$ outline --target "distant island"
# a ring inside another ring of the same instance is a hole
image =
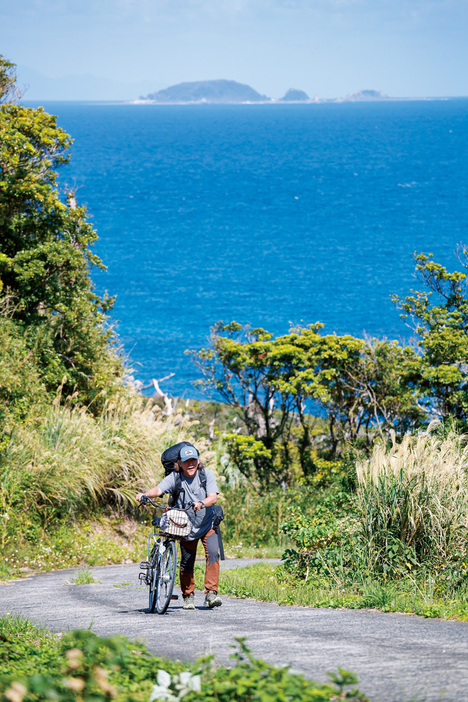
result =
[[[181,83],[148,95],[141,99],[147,101],[157,103],[242,103],[268,102],[269,98],[260,94],[251,87],[232,80],[224,80],[215,80]]]
[[[290,88],[282,98],[271,98],[261,94],[250,86],[232,80],[218,79],[204,81],[184,82],[141,97],[133,102],[137,104],[212,104],[295,103],[318,103],[390,100],[389,96],[379,91],[368,89],[350,93],[343,98],[327,99],[320,100],[317,96],[312,99],[303,90]]]
[[[373,90],[361,90],[361,91],[349,93],[344,100],[349,101],[367,101],[384,100],[388,100],[389,96],[379,91]]]
[[[305,102],[310,101],[309,96],[304,91],[296,89],[290,88],[286,93],[280,100],[282,102]]]

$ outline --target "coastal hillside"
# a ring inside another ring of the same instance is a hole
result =
[[[239,83],[235,81],[221,79],[219,80],[213,80],[181,83],[148,95],[141,99],[159,103],[197,103],[201,102],[214,103],[237,103],[260,102],[269,101],[269,98],[260,94],[248,85]]]

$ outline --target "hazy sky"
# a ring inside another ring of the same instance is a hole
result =
[[[468,0],[0,0],[0,52],[16,63],[55,79],[68,75],[88,74],[118,82],[147,87],[149,91],[184,81],[225,78],[247,83],[260,92],[273,97],[281,96],[290,87],[304,89],[310,96],[337,97],[359,89],[377,89],[393,96],[468,96]]]

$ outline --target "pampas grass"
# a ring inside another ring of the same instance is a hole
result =
[[[448,558],[458,549],[466,549],[468,530],[468,437],[459,435],[452,431],[445,437],[438,436],[430,426],[428,431],[417,436],[405,436],[401,443],[397,443],[393,434],[390,448],[382,443],[376,444],[369,460],[357,463],[358,486],[357,501],[363,540],[377,559],[397,541],[413,552],[419,561],[426,559],[441,561]]]
[[[1,453],[0,505],[2,512],[0,523],[0,542],[5,545],[8,533],[12,539],[24,525],[32,520],[44,527],[63,517],[72,517],[108,504],[123,509],[135,504],[135,494],[157,484],[164,475],[159,455],[172,444],[185,439],[193,440],[194,424],[180,415],[165,419],[157,406],[143,406],[143,397],[130,395],[114,403],[109,403],[99,417],[94,417],[84,408],[65,407],[55,402],[45,413],[42,406],[36,417],[32,409],[27,421],[16,429]],[[206,464],[213,459],[206,442],[197,440],[197,445]]]

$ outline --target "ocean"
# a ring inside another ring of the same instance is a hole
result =
[[[413,335],[390,300],[390,294],[404,295],[422,286],[414,276],[413,251],[433,253],[436,260],[454,269],[457,243],[467,242],[468,208],[468,99],[445,100],[331,104],[221,105],[174,106],[72,103],[43,103],[46,110],[58,116],[58,124],[74,137],[70,164],[61,170],[60,186],[76,189],[78,202],[86,205],[100,237],[94,249],[108,267],[106,272],[93,271],[97,291],[118,295],[112,317],[134,375],[144,383],[174,373],[161,387],[172,394],[197,397],[192,382],[199,373],[184,350],[207,347],[211,325],[218,320],[261,326],[280,336],[293,325],[324,322],[324,332],[406,340]]]

